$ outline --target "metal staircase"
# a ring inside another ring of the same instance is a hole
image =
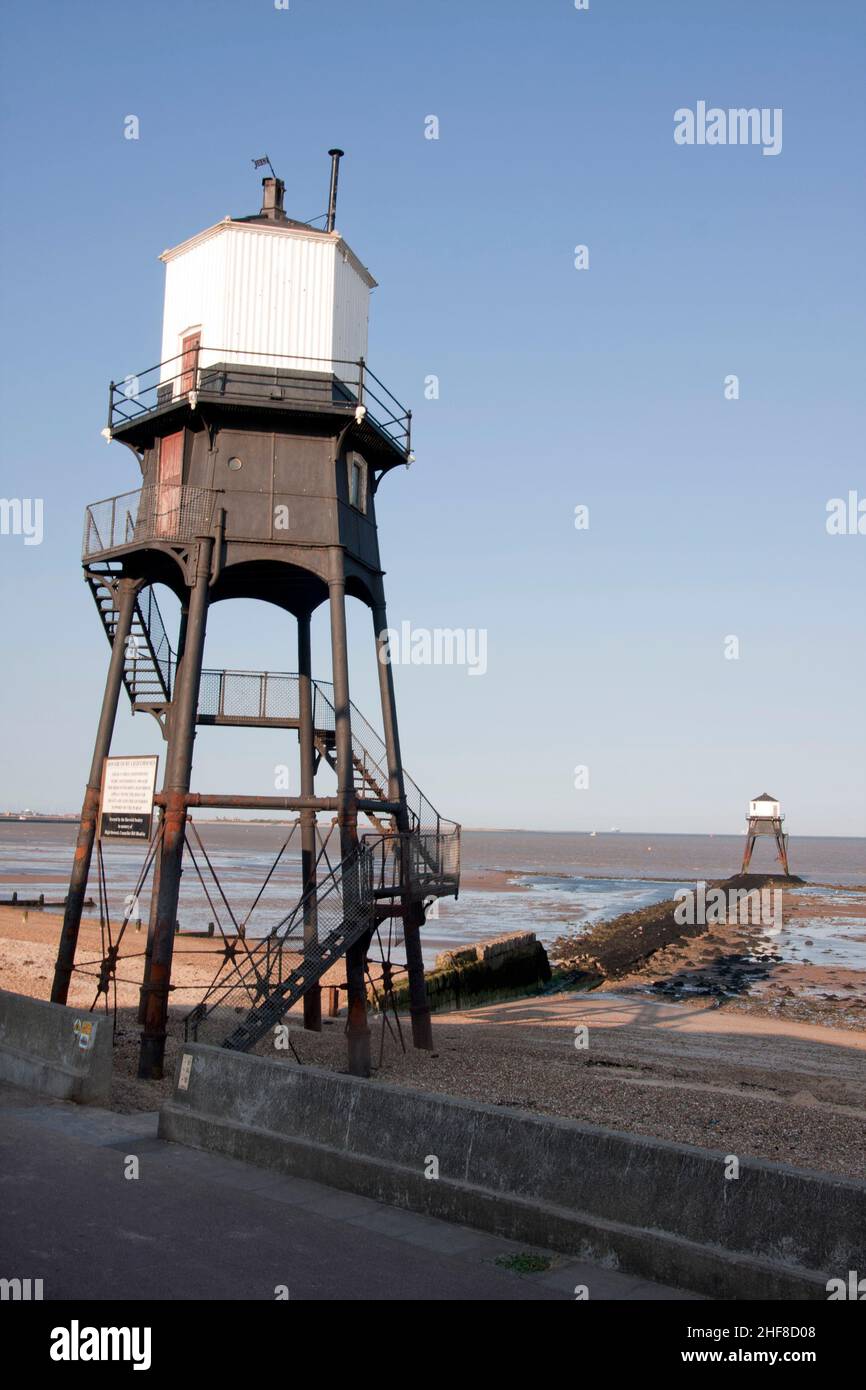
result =
[[[419,850],[418,841],[427,838],[413,832],[364,838],[352,855],[327,873],[308,894],[302,895],[287,916],[263,939],[243,942],[246,952],[239,963],[234,948],[231,969],[217,977],[202,999],[184,1018],[186,1040],[216,1042],[231,1050],[246,1051],[259,1042],[350,947],[387,917],[401,914],[397,901],[408,891],[418,897],[431,896],[431,879],[425,865],[437,853],[434,844]],[[314,937],[304,942],[312,916]]]
[[[174,656],[152,588],[148,586],[137,597],[129,636],[127,640],[123,679],[133,710],[163,710],[170,701],[174,676]],[[85,568],[85,577],[90,587],[108,642],[113,645],[118,616],[114,598],[114,583],[121,573],[121,565],[105,565]]]
[[[242,964],[211,988],[184,1020],[186,1039],[219,1041],[230,1050],[246,1051],[262,1039],[284,1015],[356,941],[375,926],[376,906],[372,884],[373,849],[363,841],[355,853],[325,876],[314,891],[301,897],[290,913],[267,937],[251,944]],[[304,942],[305,917],[314,906],[316,917],[316,941]]]

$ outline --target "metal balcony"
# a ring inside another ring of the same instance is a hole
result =
[[[201,346],[110,384],[108,428],[112,434],[121,434],[152,417],[187,406],[194,409],[206,403],[239,407],[252,405],[303,414],[335,414],[351,416],[362,407],[361,423],[407,459],[411,449],[411,414],[371,371],[363,358],[356,360],[328,359],[249,352]]]
[[[156,540],[172,542],[188,541],[209,531],[215,494],[211,490],[183,485],[148,487],[93,503],[86,507],[82,555],[85,562],[109,555],[125,548]]]

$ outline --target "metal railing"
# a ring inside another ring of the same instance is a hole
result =
[[[154,540],[177,541],[191,540],[210,530],[215,493],[207,489],[177,484],[145,488],[89,504],[85,513],[82,559],[87,561],[123,548]]]
[[[298,677],[284,673],[262,672],[248,672],[206,669],[202,671],[199,698],[198,715],[199,719],[248,721],[254,723],[261,721],[293,721],[299,718],[299,694]]]
[[[136,601],[136,612],[146,637],[147,651],[143,661],[136,643],[129,644],[126,666],[134,690],[139,683],[139,665],[143,663],[145,683],[149,675],[148,664],[152,662],[152,668],[167,700],[171,700],[175,671],[175,653],[165,628],[153,587],[148,585],[139,595]]]
[[[364,359],[330,359],[209,347],[201,345],[109,385],[108,429],[113,432],[151,413],[188,401],[195,406],[199,399],[239,398],[263,401],[295,409],[364,406],[368,422],[407,457],[411,448],[411,413],[370,369]]]
[[[438,833],[414,831],[374,836],[365,836],[364,841],[371,849],[372,855],[374,896],[382,897],[398,891],[417,898],[456,895],[459,887],[460,865],[460,827],[446,821],[447,828]]]

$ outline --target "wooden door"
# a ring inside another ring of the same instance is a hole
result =
[[[201,339],[200,332],[195,332],[183,338],[182,343],[181,371],[180,380],[180,394],[184,395],[196,389],[198,369],[198,357]]]
[[[155,535],[180,539],[184,430],[160,439],[158,465],[158,481],[155,512]]]

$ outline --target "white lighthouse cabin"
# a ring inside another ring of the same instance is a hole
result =
[[[337,231],[321,231],[289,219],[282,209],[283,191],[279,180],[267,179],[261,214],[246,218],[227,218],[161,254],[166,268],[160,383],[173,382],[177,394],[188,388],[192,361],[202,370],[220,363],[241,364],[254,368],[330,371],[333,364],[351,367],[367,356],[369,294],[377,283]]]
[[[339,412],[355,417],[365,447],[382,458],[373,465],[388,468],[411,457],[411,414],[370,370],[366,360],[370,295],[377,282],[333,226],[333,197],[326,230],[290,219],[283,210],[284,188],[281,179],[264,178],[261,212],[249,217],[227,217],[161,254],[165,273],[161,357],[156,366],[111,384],[107,436],[138,445],[148,440],[153,417],[197,409],[207,397],[239,412],[250,406],[314,417]]]

